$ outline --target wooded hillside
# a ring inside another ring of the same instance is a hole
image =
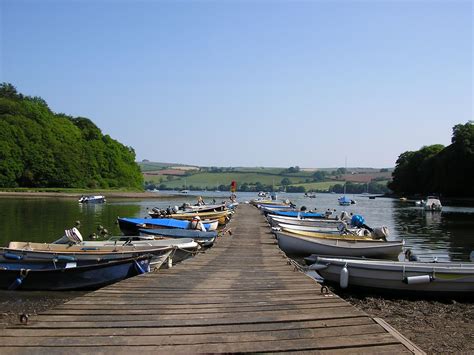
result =
[[[136,162],[134,149],[126,146],[106,135],[88,118],[53,113],[44,100],[38,97],[30,97],[17,92],[16,88],[11,84],[3,83],[0,87],[0,187],[51,187],[84,188],[124,188],[143,189],[143,177]]]
[[[459,124],[453,127],[452,142],[447,148],[439,144],[423,147],[417,151],[408,151],[401,154],[396,163],[396,167],[393,173],[393,181],[388,185],[395,193],[407,195],[422,194],[439,194],[452,197],[474,197],[474,122],[470,121],[465,124]]]

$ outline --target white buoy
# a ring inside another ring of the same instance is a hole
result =
[[[349,272],[346,264],[341,270],[340,275],[340,287],[343,289],[347,288],[349,284]]]
[[[403,281],[407,284],[419,284],[428,283],[432,281],[433,281],[433,277],[430,275],[422,275],[418,276],[413,276],[405,277],[405,279]]]
[[[172,268],[173,264],[172,257],[170,257],[172,256],[168,257],[168,268]]]

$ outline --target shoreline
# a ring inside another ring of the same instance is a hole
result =
[[[122,198],[127,199],[167,199],[181,197],[184,195],[176,194],[164,194],[153,192],[128,192],[112,191],[103,193],[95,192],[86,193],[52,192],[26,191],[24,192],[0,191],[0,198],[4,197],[9,198],[54,198],[75,199],[79,199],[81,196],[86,195],[102,194],[108,199]]]

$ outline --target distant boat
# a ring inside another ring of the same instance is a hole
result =
[[[189,192],[189,190],[184,189],[179,192],[183,194],[188,194]]]
[[[428,196],[423,206],[426,211],[440,211],[442,210],[442,206],[440,201],[437,197],[433,196]]]
[[[338,201],[339,205],[343,206],[347,206],[351,205],[351,199],[346,196],[341,196],[343,197],[338,198]]]
[[[106,202],[105,196],[101,195],[84,195],[80,197],[78,201],[80,203],[102,203]]]

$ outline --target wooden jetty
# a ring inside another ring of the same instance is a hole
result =
[[[30,319],[27,325],[20,325],[2,330],[0,337],[0,353],[43,353],[47,354],[160,352],[165,353],[269,352],[291,352],[364,354],[375,353],[424,353],[383,321],[372,318],[335,295],[321,293],[321,286],[289,263],[278,247],[264,219],[256,209],[249,205],[241,205],[230,224],[232,235],[227,234],[211,249],[172,268],[131,278],[77,298]]]

